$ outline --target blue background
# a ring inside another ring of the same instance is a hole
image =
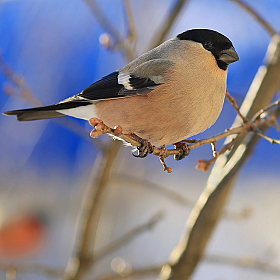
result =
[[[0,1],[0,49],[2,58],[28,85],[38,100],[44,104],[52,104],[80,92],[94,81],[123,66],[127,63],[121,52],[107,50],[99,44],[99,36],[105,32],[87,6],[86,1],[70,0],[35,0],[14,1]],[[75,208],[67,203],[73,199],[78,205],[98,152],[98,147],[89,136],[91,128],[87,122],[70,118],[21,123],[17,122],[15,118],[0,115],[0,180],[1,196],[0,205],[2,216],[10,216],[11,208],[22,209],[18,207],[40,208],[43,200],[47,201],[44,207],[54,224],[60,223],[60,227],[50,230],[60,232],[57,239],[52,237],[51,245],[58,244],[63,238],[64,234],[74,223],[62,224],[58,220],[66,215],[76,216]],[[240,105],[259,67],[263,62],[270,38],[267,32],[245,12],[231,1],[219,0],[212,1],[200,0],[190,2],[181,14],[168,36],[170,38],[188,29],[195,28],[207,28],[217,30],[231,39],[240,57],[240,61],[229,66],[228,89]],[[171,158],[166,161],[174,170],[172,174],[163,173],[157,158],[150,156],[142,160],[134,158],[130,155],[131,149],[127,147],[122,148],[119,156],[118,173],[132,173],[159,182],[163,181],[169,186],[175,185],[183,187],[200,182],[201,188],[208,175],[194,169],[197,159],[207,159],[211,157],[211,148],[207,146],[193,151],[189,157],[180,162],[175,162]],[[171,1],[142,1],[132,0],[132,4],[138,33],[137,55],[145,52],[153,37],[164,21],[171,5]],[[241,179],[274,178],[279,181],[279,163],[280,147],[261,140],[252,157],[241,172]],[[31,103],[19,98],[10,97],[4,89],[13,86],[15,95],[19,95],[19,89],[0,71],[0,106],[1,112],[16,109],[32,107]],[[107,0],[98,2],[110,20],[124,37],[128,34],[127,22],[122,1],[111,1]],[[280,24],[280,2],[276,0],[262,1],[248,1],[278,32]],[[216,134],[231,126],[236,114],[229,102],[225,102],[222,113],[215,125],[195,138],[202,138]],[[65,244],[64,252],[61,248],[52,261],[49,256],[51,249],[42,257],[43,262],[65,264],[70,251]],[[86,133],[84,137],[66,128],[65,123],[73,127],[77,127]],[[279,139],[279,134],[275,129],[271,129],[268,134]],[[56,217],[48,207],[58,207]],[[106,136],[101,136],[103,142],[112,141]]]

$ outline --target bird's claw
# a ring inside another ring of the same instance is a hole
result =
[[[174,155],[174,159],[178,161],[181,160],[190,154],[190,150],[188,145],[186,143],[182,142],[177,142],[179,143],[175,143],[174,145],[176,149],[180,150],[180,154],[178,154]]]
[[[138,147],[137,146],[138,154],[133,154],[133,156],[137,157],[144,158],[149,154],[153,153],[154,149],[154,146],[147,140],[141,138],[134,134],[133,133],[133,138],[141,143],[141,145],[142,146]]]

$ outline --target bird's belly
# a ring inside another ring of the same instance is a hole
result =
[[[166,145],[175,143],[204,131],[214,123],[220,114],[223,104],[224,97],[215,98],[213,107],[206,98],[190,102],[190,100],[185,101],[180,99],[171,100],[167,98],[162,98],[164,92],[161,91],[159,96],[156,94],[145,96],[136,96],[123,98],[112,100],[106,100],[96,103],[96,109],[97,117],[104,121],[105,124],[111,127],[119,125],[123,128],[123,133],[129,134],[134,133],[140,137],[147,140],[156,146]]]

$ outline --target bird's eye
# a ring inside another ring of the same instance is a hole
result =
[[[204,47],[208,50],[212,49],[213,47],[213,46],[212,42],[208,41],[204,44]]]

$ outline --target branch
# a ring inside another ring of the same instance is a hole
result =
[[[238,114],[242,119],[244,123],[248,122],[248,119],[243,116],[243,114],[241,114],[240,109],[240,108],[237,104],[234,98],[230,95],[228,91],[226,91],[226,96],[231,103],[232,105],[236,110]]]
[[[277,276],[279,277],[280,275],[280,270],[278,266],[274,266],[269,264],[269,263],[261,261],[253,257],[244,257],[236,258],[227,256],[207,255],[209,256],[205,256],[204,261],[209,262],[215,264],[229,265],[237,267],[242,268],[253,270],[257,270],[257,271]]]
[[[0,263],[0,270],[4,271],[8,274],[12,274],[16,276],[18,273],[23,274],[29,274],[31,273],[42,274],[46,276],[54,278],[58,278],[62,275],[63,271],[62,269],[48,267],[48,266],[38,264],[20,265],[10,264]]]
[[[238,172],[245,162],[250,156],[260,137],[254,133],[250,133],[245,135],[239,135],[232,150],[217,159],[210,175],[205,189],[198,200],[186,224],[186,228],[180,243],[171,255],[171,268],[168,272],[163,268],[163,275],[166,271],[167,276],[165,279],[179,280],[183,279],[186,280],[190,278],[196,267],[203,257],[209,239],[222,214],[224,207],[233,187]],[[261,66],[253,81],[244,101],[241,108],[241,112],[246,118],[250,119],[265,106],[269,105],[275,94],[279,90],[280,68],[280,51],[279,36],[274,36],[269,44],[267,55],[269,57],[267,66]],[[233,124],[233,127],[239,126],[241,122],[239,116]],[[232,140],[230,137],[226,139],[226,143]],[[280,115],[280,109],[276,112]],[[265,129],[265,122],[262,128]]]
[[[102,277],[97,280],[118,280],[130,278],[146,277],[150,275],[157,275],[160,273],[162,266],[163,265],[161,265],[157,266],[144,268],[134,269],[131,273],[124,275],[114,274],[102,276]]]
[[[125,234],[120,238],[114,242],[105,247],[100,250],[97,251],[92,258],[92,261],[96,262],[105,256],[106,256],[112,252],[124,246],[136,237],[140,235],[140,234],[144,232],[152,229],[159,221],[163,219],[164,215],[164,213],[162,212],[158,212],[147,222],[137,227]]]
[[[258,134],[264,137],[269,141],[269,137],[261,135],[258,129],[263,125],[263,121],[259,121],[259,117],[266,112],[279,105],[280,103],[280,99],[277,101],[256,113],[252,120],[250,121],[241,114],[239,108],[232,97],[228,94],[227,94],[237,111],[239,115],[245,123],[237,127],[229,129],[224,132],[211,137],[200,140],[196,140],[190,141],[191,140],[182,141],[176,144],[176,148],[168,150],[164,147],[159,148],[154,146],[149,143],[148,142],[147,147],[143,147],[146,152],[143,157],[150,153],[154,155],[158,156],[166,172],[171,173],[172,169],[165,164],[164,159],[170,156],[177,156],[188,155],[190,151],[194,149],[202,146],[208,144],[214,145],[218,141],[231,135],[236,135],[247,134],[248,132],[257,131]],[[142,149],[144,141],[140,141],[139,138],[135,138],[133,135],[123,134],[122,132],[122,128],[119,126],[113,129],[104,124],[102,121],[96,118],[90,118],[89,123],[96,129],[91,132],[91,137],[96,138],[103,134],[108,134],[124,141],[129,144]],[[215,150],[213,152],[215,156],[212,160],[208,161],[200,160],[197,169],[207,171],[212,163],[215,161],[219,154],[223,154],[231,149],[237,138],[230,140],[230,143],[226,144],[218,154]],[[278,142],[278,140],[273,140],[273,144]],[[191,144],[187,144],[183,142],[191,142]]]
[[[119,44],[120,41],[123,41],[123,39],[119,32],[111,22],[104,12],[100,7],[98,3],[94,0],[84,0],[88,6],[90,10],[94,16],[98,21],[103,28],[112,36],[115,41],[116,44]]]
[[[266,135],[259,131],[255,132],[257,133],[257,135],[263,138],[268,141],[272,144],[279,144],[280,146],[280,140],[274,139]]]
[[[140,178],[133,176],[125,174],[117,174],[112,177],[112,180],[115,182],[131,186],[131,187],[140,186],[138,185],[145,187],[149,190],[153,190],[154,191],[158,194],[163,195],[167,198],[181,205],[193,207],[194,203],[194,201],[192,201],[184,197],[180,194],[172,190],[167,189],[160,185],[150,181],[144,178]]]
[[[133,37],[129,37],[127,42],[126,43],[127,39],[125,39],[110,21],[109,19],[99,5],[95,0],[84,0],[87,4],[93,14],[103,28],[108,32],[110,36],[108,39],[108,35],[104,37],[106,37],[105,43],[106,41],[105,46],[110,48],[114,50],[122,50],[127,60],[132,61],[135,57],[135,48],[130,45],[129,40]],[[131,35],[135,35],[134,39],[136,38],[136,34],[134,29],[133,28],[133,24],[134,22],[132,17],[132,13],[130,5],[130,3],[128,3],[128,0],[124,0],[125,5],[130,25],[130,30],[134,33]],[[112,37],[114,42],[110,42],[110,38],[111,36]]]
[[[178,17],[181,12],[182,12],[183,8],[190,0],[175,0],[174,2],[173,0],[173,5],[170,10],[169,14],[165,17],[164,22],[156,33],[155,32],[154,38],[148,49],[149,50],[154,48],[163,43],[166,38],[168,35],[171,29]]]
[[[120,174],[112,176],[112,180],[116,183],[124,184],[133,187],[139,185],[148,189],[154,191],[158,194],[162,195],[176,203],[186,207],[193,207],[195,204],[195,202],[186,198],[181,194],[176,192],[172,190],[167,189],[162,186],[148,180],[125,174]],[[241,220],[249,218],[252,215],[253,211],[250,207],[245,207],[245,208],[237,212],[224,211],[223,218],[230,220]]]
[[[249,5],[246,3],[240,0],[230,0],[236,3],[240,6],[249,14],[258,22],[264,27],[271,36],[278,34],[277,32],[272,25],[271,25],[258,13]]]
[[[213,154],[213,158],[210,160],[198,160],[198,165],[196,167],[197,170],[204,170],[202,171],[207,172],[210,168],[213,163],[217,160],[218,156],[219,156],[224,154],[228,151],[230,151],[237,140],[238,138],[238,136],[234,137],[229,143],[224,145],[221,149],[217,156],[214,156]]]
[[[2,72],[7,78],[10,82],[11,82],[17,87],[18,87],[21,93],[20,98],[29,102],[35,106],[42,106],[42,104],[35,96],[23,77],[14,72],[13,70],[3,58],[0,52],[0,68]],[[12,95],[12,91],[8,90],[6,92],[10,95]]]
[[[81,208],[81,215],[79,219],[80,231],[77,242],[77,248],[75,254],[69,262],[62,279],[65,280],[77,280],[82,279],[92,264],[92,253],[94,249],[96,241],[97,231],[105,199],[106,199],[107,193],[109,186],[108,182],[109,182],[114,163],[117,158],[116,154],[119,150],[121,143],[117,141],[113,141],[109,146],[102,158],[102,163],[97,159],[91,173],[96,174],[97,169],[97,178],[90,183],[84,195],[84,199]]]
[[[258,119],[259,119],[261,115],[278,106],[279,106],[280,102],[280,99],[278,99],[278,100],[269,105],[262,109],[253,116],[252,121],[253,122],[254,122]]]
[[[137,41],[137,34],[136,27],[130,0],[123,0],[124,5],[125,7],[127,20],[128,24],[128,28],[129,32],[127,37],[125,41],[124,42],[124,47],[127,53],[128,58],[131,60],[136,57],[136,53],[135,53]]]
[[[275,127],[278,131],[279,133],[280,131],[280,126],[278,122],[277,123],[277,119],[275,115],[273,113],[270,117],[270,120],[273,126],[275,126]]]

